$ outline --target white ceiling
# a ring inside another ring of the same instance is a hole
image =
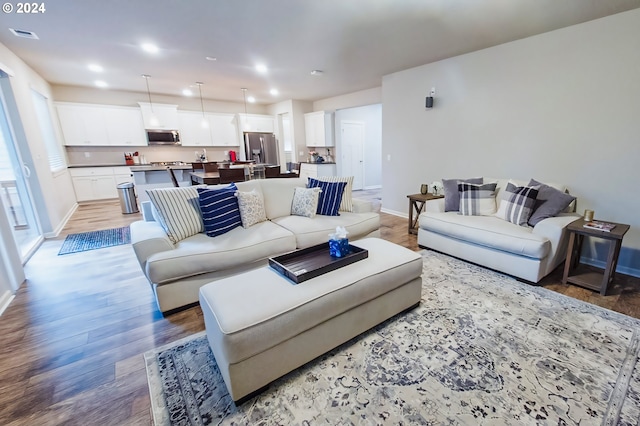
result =
[[[0,24],[0,41],[52,84],[92,86],[97,79],[107,81],[109,89],[145,92],[146,86],[141,74],[150,74],[151,93],[180,95],[182,90],[197,81],[203,81],[203,97],[210,99],[242,101],[242,86],[261,103],[268,104],[287,99],[316,100],[380,86],[384,75],[416,66],[640,7],[639,0],[249,0],[56,0],[45,2],[46,12],[39,14],[2,13]],[[9,28],[34,31],[40,40],[19,38],[10,33]],[[138,45],[147,41],[157,44],[161,51],[154,55],[143,52]],[[88,63],[100,63],[105,71],[98,75],[87,69]],[[255,73],[254,66],[258,61],[270,68],[266,75]],[[324,76],[314,77],[309,73],[315,69],[324,70]],[[273,86],[281,92],[277,98],[268,93]],[[205,56],[217,57],[217,61],[206,61]]]

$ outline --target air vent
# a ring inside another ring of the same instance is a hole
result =
[[[10,28],[10,30],[15,36],[24,38],[35,39],[39,39],[39,38],[34,32],[23,30]]]

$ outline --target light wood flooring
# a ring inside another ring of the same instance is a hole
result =
[[[195,333],[204,329],[201,309],[194,307],[164,318],[157,310],[150,287],[139,268],[130,245],[59,256],[58,251],[66,234],[124,226],[142,217],[138,214],[122,216],[117,202],[81,205],[58,238],[46,241],[26,265],[27,282],[22,285],[12,303],[0,318],[0,425],[147,425],[151,423],[149,392],[142,353],[146,351]],[[620,275],[609,296],[604,297],[591,291],[561,284],[559,270],[543,281],[543,286],[558,292],[636,317],[640,317],[640,279]],[[407,234],[407,219],[381,213],[381,237],[417,251],[416,236]]]

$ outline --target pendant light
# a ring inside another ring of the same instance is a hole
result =
[[[150,94],[149,83],[148,81],[151,76],[143,73],[142,77],[145,78],[148,96],[149,103],[150,105],[151,113],[149,117],[149,123],[152,127],[156,127],[159,126],[159,121],[157,117],[154,112]]]
[[[246,91],[249,89],[245,88],[241,88],[242,92],[243,90],[244,107],[245,111],[245,115],[244,126],[243,126],[245,131],[249,131],[250,129],[249,121],[248,119],[247,112],[247,108]]]
[[[204,128],[208,128],[209,124],[205,116],[203,102],[201,87],[204,83],[202,82],[196,82],[195,84],[198,86],[201,105],[202,118],[201,125]]]

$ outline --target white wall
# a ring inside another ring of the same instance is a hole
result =
[[[377,104],[362,107],[342,109],[335,112],[335,129],[336,149],[334,153],[338,159],[341,152],[342,140],[341,126],[343,121],[353,121],[362,122],[365,128],[364,143],[364,188],[367,189],[380,187],[382,184],[381,174],[382,124],[382,104]],[[343,175],[340,161],[337,161],[338,165],[338,175]]]
[[[9,79],[17,107],[22,129],[16,128],[16,136],[20,139],[24,137],[32,155],[28,165],[37,178],[40,190],[35,190],[36,204],[45,234],[52,234],[60,230],[68,215],[76,204],[71,180],[67,171],[52,174],[50,170],[47,155],[31,93],[32,88],[47,97],[51,108],[52,97],[50,85],[33,70],[2,44],[0,44],[0,63],[10,68],[14,74]],[[40,205],[46,210],[46,215],[41,212]],[[57,123],[53,123],[58,133],[60,133]]]
[[[382,103],[382,87],[376,87],[376,88],[368,89],[348,94],[316,101],[313,104],[313,111],[334,111],[339,109],[363,106]]]
[[[594,209],[598,219],[630,224],[631,228],[624,240],[619,262],[619,271],[640,274],[640,199],[638,195],[640,145],[640,10],[627,12],[385,76],[382,85],[383,113],[383,196],[385,209],[408,212],[407,194],[418,192],[420,184],[443,178],[469,177],[479,175],[566,183],[578,200],[577,210]],[[424,109],[425,98],[432,85],[436,87],[435,106],[429,110]],[[605,260],[604,245],[599,244],[585,255]]]

